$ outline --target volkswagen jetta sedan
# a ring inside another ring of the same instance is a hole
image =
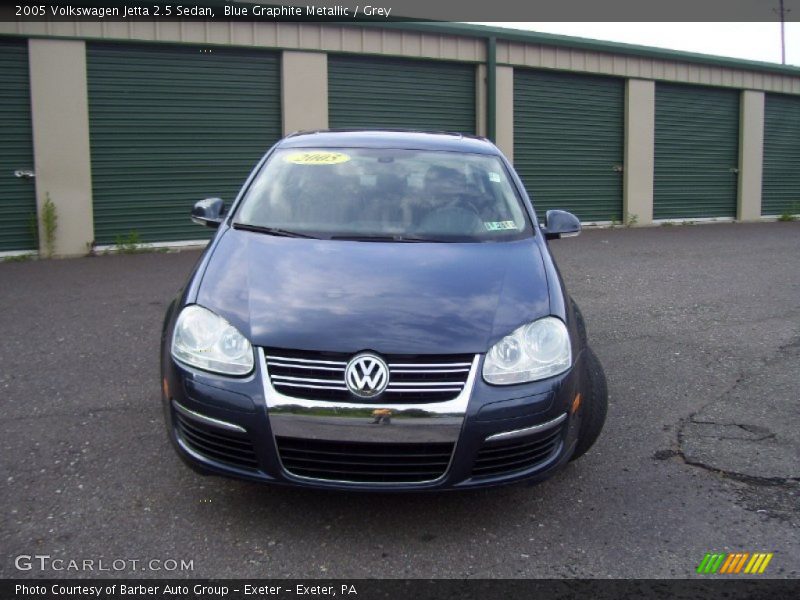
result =
[[[530,199],[508,160],[488,140],[458,135],[378,131],[296,133],[280,141],[262,158],[229,208],[217,197],[197,202],[191,218],[217,230],[185,286],[166,312],[162,338],[162,391],[168,434],[181,458],[198,471],[270,483],[362,490],[431,490],[471,488],[544,479],[592,447],[604,423],[608,396],[602,367],[587,343],[582,315],[566,291],[548,247],[548,240],[580,233],[580,222],[568,212],[551,210],[540,225]]]

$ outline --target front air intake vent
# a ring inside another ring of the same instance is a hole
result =
[[[304,439],[278,436],[276,440],[279,454],[284,467],[289,473],[299,476],[323,480],[356,483],[418,483],[435,480],[443,476],[447,469],[453,452],[454,443],[387,443],[341,442]]]
[[[182,442],[194,452],[212,461],[243,469],[254,470],[258,468],[258,463],[253,446],[247,434],[222,429],[189,417],[176,410],[174,410],[176,431]]]
[[[562,435],[562,426],[545,432],[504,440],[486,441],[478,453],[472,471],[472,476],[478,478],[505,475],[531,470],[537,466],[545,463],[560,450]]]

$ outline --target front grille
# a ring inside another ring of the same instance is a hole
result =
[[[285,469],[294,475],[324,480],[360,483],[416,483],[434,480],[443,476],[449,464],[454,447],[454,443],[379,443],[323,441],[277,436],[276,441],[280,458]]]
[[[472,477],[487,477],[511,474],[517,472],[528,470],[549,460],[559,449],[561,440],[562,426],[555,429],[518,438],[485,442],[477,455],[472,471]]]
[[[251,470],[257,469],[258,463],[252,443],[246,434],[224,430],[191,419],[176,411],[174,413],[178,434],[186,445],[199,454],[211,460],[239,468]]]
[[[453,399],[459,395],[465,385],[473,359],[473,355],[384,355],[384,359],[388,365],[390,373],[388,387],[380,397],[382,402],[404,404],[439,402]],[[286,396],[314,400],[372,402],[351,394],[346,385],[344,373],[348,362],[354,354],[294,351],[278,349],[265,349],[267,368],[272,386]]]

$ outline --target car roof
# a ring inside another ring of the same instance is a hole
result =
[[[439,132],[427,132],[383,129],[385,130],[324,130],[294,133],[283,139],[278,146],[282,148],[297,148],[346,147],[407,149],[422,150],[437,150],[498,155],[499,151],[493,144],[484,138],[457,133]]]

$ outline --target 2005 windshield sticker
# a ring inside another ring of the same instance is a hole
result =
[[[484,222],[485,228],[489,231],[517,230],[515,222],[510,220],[506,221],[492,222]]]
[[[348,155],[343,153],[335,152],[314,151],[312,152],[297,152],[287,155],[284,160],[293,164],[306,165],[333,165],[347,162],[352,158]]]

